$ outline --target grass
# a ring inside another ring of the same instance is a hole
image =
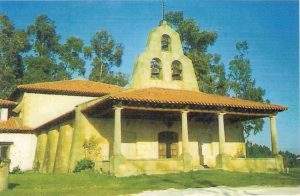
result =
[[[148,190],[155,190],[173,188],[180,189],[219,186],[230,186],[232,187],[257,185],[262,186],[300,186],[300,168],[293,168],[289,174],[283,174],[269,173],[267,174],[251,173],[227,172],[218,170],[206,170],[193,172],[173,174],[157,175],[145,176],[147,175],[118,178],[99,174],[95,172],[84,172],[76,174],[44,174],[31,172],[27,172],[22,174],[9,175],[9,189],[0,195],[86,195],[112,195],[136,193]]]

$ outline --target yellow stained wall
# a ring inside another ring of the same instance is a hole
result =
[[[69,161],[71,148],[73,135],[73,131],[72,124],[69,122],[62,124],[59,129],[59,136],[58,140],[57,149],[54,167],[54,172],[59,173],[64,173],[68,172],[69,166]]]
[[[154,120],[132,119],[122,119],[122,140],[121,151],[126,159],[136,159],[143,160],[158,159],[158,133],[162,131],[173,131],[178,133],[179,139],[178,145],[179,155],[181,154],[181,122],[176,122],[169,128],[161,121]],[[217,124],[204,124],[200,122],[189,121],[189,149],[193,159],[193,166],[196,167],[202,164],[208,165],[210,167],[215,167],[215,159],[218,153],[218,139]],[[84,130],[86,139],[92,136],[98,137],[101,144],[102,151],[101,153],[103,160],[109,160],[110,154],[112,153],[113,135],[113,119],[86,118],[86,116],[81,127]],[[225,153],[232,155],[234,157],[241,157],[245,156],[245,146],[243,134],[238,124],[232,124],[228,122],[225,122],[226,143],[225,148]],[[77,160],[81,159],[78,156]]]
[[[42,172],[52,173],[54,168],[54,165],[56,157],[57,143],[58,143],[59,133],[57,129],[58,128],[54,129],[53,129],[48,132],[48,137],[47,135],[48,140],[47,144],[46,149],[43,166]]]
[[[46,149],[47,145],[47,136],[48,138],[47,132],[43,131],[42,130],[39,134],[38,132],[37,142],[35,158],[34,163],[34,168],[39,171],[42,171],[43,166],[44,162]]]
[[[75,106],[93,99],[95,99],[95,97],[72,96],[66,95],[45,94],[29,93],[25,92],[21,99],[20,103],[17,107],[20,114],[19,116],[22,120],[23,125],[33,128],[35,128],[61,115],[74,109]]]
[[[179,34],[164,22],[163,24],[157,27],[149,33],[147,46],[145,51],[140,55],[138,57],[135,63],[130,87],[135,89],[152,87],[167,88],[175,89],[188,90],[199,91],[199,90],[194,70],[193,65],[191,60],[183,54],[183,52]],[[161,61],[161,79],[155,79],[151,78],[151,65],[150,63],[153,58],[159,58]],[[171,66],[173,61],[176,60],[180,61],[182,65],[182,80],[172,80],[172,75]],[[161,51],[161,38],[164,33],[170,36],[171,44],[171,51]]]

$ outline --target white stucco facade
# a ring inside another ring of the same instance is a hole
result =
[[[37,138],[35,134],[31,134],[11,133],[1,133],[0,136],[0,142],[10,142],[14,143],[10,146],[9,157],[11,159],[10,170],[11,170],[15,167],[19,166],[22,171],[30,170],[33,168],[33,164],[35,153]]]

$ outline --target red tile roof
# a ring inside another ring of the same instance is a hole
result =
[[[10,132],[25,133],[29,133],[33,130],[30,128],[22,125],[22,124],[18,118],[11,118],[6,121],[0,121],[0,133],[6,132]]]
[[[109,95],[107,99],[122,101],[131,101],[151,103],[174,104],[186,104],[191,105],[210,106],[227,107],[231,108],[250,109],[261,110],[278,111],[282,111],[288,108],[283,106],[277,105],[264,103],[241,99],[204,93],[202,92],[183,90],[178,90],[158,88],[145,88],[147,89],[127,90],[120,93]]]
[[[13,107],[17,105],[17,103],[9,100],[6,100],[0,99],[0,108],[3,107]]]
[[[42,83],[26,84],[17,86],[17,89],[22,91],[29,92],[46,93],[74,95],[91,96],[100,96],[121,91],[122,87],[115,85],[108,84],[104,83],[91,81],[87,80],[63,80],[65,81],[43,82]]]

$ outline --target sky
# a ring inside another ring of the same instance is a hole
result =
[[[266,90],[266,97],[273,103],[281,104],[289,107],[288,111],[277,114],[278,141],[280,150],[288,150],[300,154],[299,73],[299,8],[298,1],[192,1],[166,0],[166,11],[182,11],[186,17],[195,19],[202,29],[217,32],[218,38],[215,44],[209,48],[209,52],[220,54],[225,67],[228,68],[228,62],[236,55],[235,42],[243,40],[247,40],[250,48],[249,55],[256,84]],[[104,29],[108,30],[116,40],[124,45],[125,49],[120,70],[131,75],[134,61],[137,55],[143,51],[146,45],[147,36],[150,30],[157,26],[161,18],[161,7],[160,0],[157,1],[81,1],[71,2],[66,1],[60,2],[56,1],[40,2],[35,1],[29,2],[4,2],[0,1],[0,13],[8,15],[18,29],[24,28],[33,22],[38,15],[45,14],[54,20],[62,41],[71,36],[77,36],[84,40],[87,45],[96,31]],[[267,118],[263,131],[258,135],[250,136],[249,140],[270,146],[269,122]]]

